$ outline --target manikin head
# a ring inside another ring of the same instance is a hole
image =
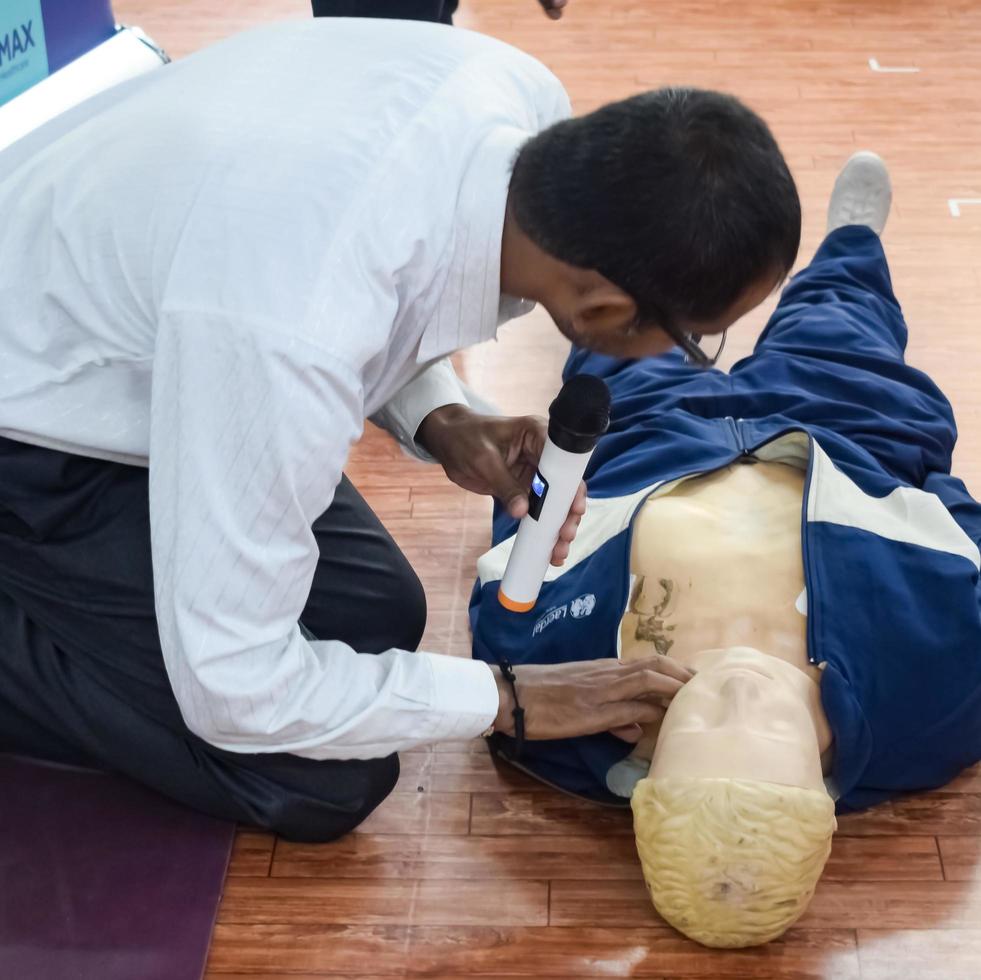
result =
[[[582,347],[618,356],[641,357],[671,349],[680,333],[717,335],[764,300],[791,270],[799,247],[801,220],[799,197],[791,174],[765,122],[735,98],[710,91],[675,88],[644,93],[550,127],[527,142],[519,152],[512,175],[502,245],[501,292],[541,302],[565,335]]]
[[[746,647],[706,652],[700,659],[696,676],[675,696],[662,725],[648,778],[637,783],[632,799],[638,848],[648,888],[658,913],[679,931],[707,946],[738,947],[764,943],[780,935],[805,911],[829,854],[836,824],[833,803],[823,784],[821,755],[831,741],[815,681],[794,666]]]

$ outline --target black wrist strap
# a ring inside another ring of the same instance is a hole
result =
[[[516,689],[516,678],[510,662],[503,658],[499,663],[502,676],[511,688],[514,706],[512,713],[514,721],[514,741],[513,755],[516,759],[522,755],[525,736],[524,719],[524,711],[519,702]]]

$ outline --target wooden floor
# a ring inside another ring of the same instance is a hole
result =
[[[783,940],[754,951],[708,952],[684,940],[657,919],[645,897],[627,814],[577,804],[514,774],[495,771],[479,744],[452,744],[405,755],[399,789],[356,835],[331,846],[298,846],[253,831],[239,834],[209,961],[208,980],[346,977],[471,977],[820,978],[879,980],[978,980],[981,976],[981,769],[974,769],[943,790],[842,819],[831,862],[809,912]],[[897,199],[885,240],[911,330],[910,359],[933,375],[952,398],[962,429],[956,468],[977,496],[981,487],[981,205],[949,202],[981,197],[981,0],[766,0],[754,4],[709,0],[571,0],[564,22],[547,22],[533,0],[463,0],[458,23],[511,41],[544,60],[564,80],[579,112],[646,88],[677,82],[726,89],[743,97],[769,120],[799,181],[805,211],[804,262],[822,237],[827,197],[840,162],[859,147],[877,149],[892,168]],[[476,558],[489,540],[488,506],[450,487],[438,471],[406,462],[382,435],[370,433],[359,447],[349,472],[405,549],[426,585],[431,607],[426,648],[468,656],[465,609]],[[458,357],[461,373],[509,412],[542,411],[557,386],[563,347],[544,314],[507,327],[501,340]],[[114,0],[119,20],[142,26],[177,58],[223,36],[270,19],[308,16],[304,0]],[[734,331],[728,361],[748,351],[770,308],[755,312]]]

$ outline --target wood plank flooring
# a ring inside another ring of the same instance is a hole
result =
[[[627,813],[581,805],[510,771],[497,771],[479,745],[457,743],[406,754],[399,789],[355,835],[327,847],[291,844],[251,830],[239,833],[209,961],[208,980],[430,977],[541,978],[599,977],[866,980],[977,980],[981,975],[981,768],[967,773],[945,789],[844,818],[826,874],[807,916],[781,940],[756,951],[708,952],[679,937],[656,918],[644,894]],[[963,205],[955,218],[948,200],[981,198],[981,0],[775,0],[751,5],[711,0],[571,0],[563,22],[549,23],[532,0],[463,0],[458,23],[516,44],[545,61],[566,83],[578,112],[650,87],[675,83],[720,88],[739,94],[769,120],[798,179],[805,210],[803,264],[821,240],[827,197],[841,162],[859,147],[875,148],[890,164],[897,196],[885,241],[910,328],[910,360],[930,373],[950,396],[962,428],[955,468],[977,496],[981,489],[981,206]],[[384,436],[369,431],[347,470],[415,563],[431,602],[426,648],[468,656],[466,604],[476,558],[489,540],[488,504],[448,485],[440,472],[406,461]],[[500,340],[457,356],[460,373],[509,412],[543,411],[557,384],[564,346],[545,315],[537,313],[503,330]],[[238,30],[271,20],[309,15],[305,0],[115,0],[118,20],[141,26],[178,58]],[[772,307],[772,301],[733,331],[727,363],[747,353]],[[919,68],[916,72],[872,71],[870,58],[882,68]]]

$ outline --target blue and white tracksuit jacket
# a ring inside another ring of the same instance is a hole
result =
[[[653,491],[681,477],[704,474],[747,456],[796,464],[807,471],[801,525],[809,660],[824,665],[820,695],[835,739],[832,783],[842,810],[864,808],[900,792],[938,787],[981,758],[981,592],[979,586],[981,507],[949,471],[957,432],[949,403],[927,375],[903,363],[907,332],[878,237],[863,227],[846,227],[828,236],[809,267],[792,280],[752,354],[727,373],[690,368],[679,354],[630,362],[573,349],[564,374],[591,373],[606,379],[613,395],[613,423],[595,451],[587,473],[590,506],[564,568],[551,570],[533,613],[507,612],[495,598],[517,524],[498,508],[493,522],[493,549],[481,558],[471,606],[475,656],[490,662],[549,663],[617,656],[620,622],[628,600],[632,517]],[[631,748],[610,734],[526,744],[520,764],[558,787],[598,800],[614,802],[606,776]]]

